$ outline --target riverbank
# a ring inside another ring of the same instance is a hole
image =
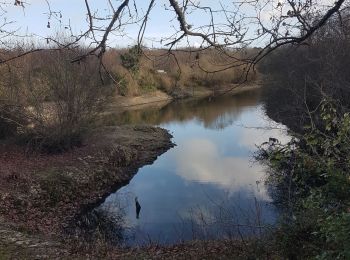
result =
[[[50,155],[37,154],[26,155],[23,148],[7,143],[2,143],[0,147],[0,162],[1,166],[0,173],[0,257],[10,256],[16,252],[30,252],[37,247],[33,244],[49,245],[51,240],[56,242],[62,239],[66,229],[78,214],[90,205],[95,203],[129,181],[139,168],[147,164],[151,164],[157,157],[172,147],[171,136],[166,130],[157,127],[143,126],[124,126],[122,127],[106,127],[96,130],[86,138],[86,142],[82,146],[64,154]],[[42,241],[37,243],[32,241]]]
[[[59,242],[36,236],[30,236],[12,229],[5,229],[0,224],[0,234],[11,235],[12,239],[9,241],[3,239],[3,235],[0,238],[0,259],[17,259],[21,260],[42,259],[65,259],[70,260],[75,259],[79,260],[86,259],[159,259],[254,259],[280,259],[281,257],[274,251],[259,247],[259,242],[255,241],[234,241],[230,240],[212,241],[197,241],[165,247],[156,245],[140,248],[122,248],[112,247],[105,244],[96,244],[89,248],[74,247],[78,244],[69,244],[70,240],[63,242]]]
[[[197,87],[193,89],[186,89],[178,91],[175,95],[170,95],[166,93],[159,90],[148,93],[140,96],[132,97],[127,97],[118,95],[114,97],[110,105],[106,109],[105,113],[109,113],[117,111],[136,110],[141,109],[145,107],[162,107],[177,99],[203,98],[208,97],[220,95],[233,95],[261,88],[262,85],[260,81],[254,81],[256,82],[241,84],[234,84],[228,85],[218,88]]]
[[[81,254],[87,254],[93,258],[98,258],[102,256],[113,258],[118,257],[135,259],[144,258],[156,258],[160,259],[173,257],[185,259],[187,255],[200,256],[220,254],[229,257],[243,253],[241,243],[229,241],[225,242],[196,242],[168,247],[153,247],[138,249],[122,249],[111,247],[98,240],[94,245],[86,245],[73,235],[67,236],[66,232],[77,215],[94,204],[102,201],[109,194],[127,183],[142,166],[153,162],[157,156],[169,149],[173,145],[170,141],[171,136],[164,130],[159,128],[146,126],[123,126],[121,127],[107,127],[99,128],[86,138],[87,142],[81,147],[60,155],[34,155],[26,156],[21,148],[7,144],[2,144],[0,151],[0,162],[2,166],[0,170],[1,207],[0,212],[0,259],[14,256],[21,260],[27,256],[28,259],[37,258],[61,259],[81,258]],[[146,97],[138,97],[138,101],[151,101]],[[152,102],[143,105],[151,104],[160,105],[154,98]],[[253,86],[242,91],[249,90],[257,87]],[[164,97],[161,93],[156,98]]]

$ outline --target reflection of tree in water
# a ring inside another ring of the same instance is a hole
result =
[[[206,124],[206,122],[204,122],[204,124],[205,128],[214,129],[223,129],[233,124],[237,119],[240,114],[240,111],[237,111],[237,113],[232,113],[235,111],[230,111],[231,113],[226,113],[219,116],[213,121]]]
[[[103,239],[106,242],[116,245],[122,245],[127,238],[125,232],[127,228],[126,221],[126,216],[125,211],[122,207],[118,207],[117,211],[114,206],[113,214],[110,213],[108,209],[98,207],[84,215],[77,221],[76,226],[76,231],[85,241],[92,242]]]
[[[158,108],[149,108],[132,111],[126,111],[118,116],[117,120],[119,123],[132,124],[137,124],[144,123],[157,125],[175,121],[180,122],[184,122],[196,119],[203,123],[204,127],[215,129],[222,129],[234,123],[242,112],[243,109],[252,106],[256,106],[259,101],[260,94],[259,90],[253,90],[231,96],[221,96],[214,98],[208,98],[176,101],[169,104],[160,109]]]
[[[247,239],[253,237],[257,238],[263,235],[272,227],[274,222],[273,217],[270,212],[266,208],[267,202],[259,200],[255,197],[245,196],[247,197],[239,197],[239,201],[234,199],[234,197],[228,197],[218,202],[210,198],[208,198],[210,202],[208,205],[192,207],[183,218],[191,223],[192,239],[205,240],[210,240],[223,238],[232,239]]]

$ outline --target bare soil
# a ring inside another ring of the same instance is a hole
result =
[[[100,200],[130,180],[140,167],[151,163],[160,155],[172,147],[171,136],[166,130],[157,127],[143,126],[124,126],[122,127],[106,127],[96,130],[87,138],[83,146],[62,154],[53,155],[39,154],[26,154],[24,148],[10,143],[1,143],[0,149],[0,259],[5,258],[12,247],[11,256],[13,252],[32,252],[34,248],[40,248],[35,244],[56,245],[63,236],[65,229],[81,211]],[[30,234],[39,234],[40,238],[34,237]],[[18,251],[18,247],[26,248]],[[35,250],[37,254],[41,250]],[[19,259],[23,259],[21,253]]]

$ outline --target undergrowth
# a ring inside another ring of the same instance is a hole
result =
[[[260,148],[257,158],[270,166],[270,172],[268,183],[273,186],[275,199],[283,213],[278,228],[273,234],[275,245],[284,256],[293,259],[298,258],[335,259],[350,259],[350,113],[339,113],[332,101],[324,99],[320,105],[320,110],[319,114],[322,121],[322,127],[315,127],[310,119],[310,125],[305,126],[305,132],[301,135],[295,134],[291,141],[284,145],[278,142],[271,142],[263,144]]]

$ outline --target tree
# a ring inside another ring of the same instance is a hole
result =
[[[218,48],[222,54],[230,58],[230,62],[222,65],[221,71],[236,66],[248,65],[248,71],[267,55],[279,47],[289,44],[302,44],[329,20],[335,14],[341,16],[341,10],[348,7],[347,0],[341,0],[327,4],[320,0],[283,0],[275,2],[270,0],[207,1],[189,0],[178,1],[174,0],[161,1],[149,0],[147,8],[143,10],[141,1],[133,0],[99,1],[99,5],[105,6],[109,11],[100,11],[96,8],[92,8],[89,0],[84,0],[84,5],[80,6],[85,9],[87,25],[85,30],[78,34],[73,32],[70,24],[64,27],[72,34],[69,42],[61,42],[54,38],[48,36],[46,40],[51,50],[56,50],[64,48],[72,49],[82,45],[89,45],[88,51],[82,55],[77,55],[71,62],[78,62],[91,55],[101,58],[110,44],[108,40],[114,33],[125,34],[131,26],[138,25],[138,34],[135,40],[140,47],[144,38],[147,24],[150,18],[158,15],[151,12],[157,4],[164,3],[164,11],[171,12],[174,19],[177,23],[171,36],[164,36],[160,41],[170,52],[185,47],[187,42],[194,38],[201,42],[196,51],[212,48]],[[0,29],[0,43],[2,51],[0,55],[0,63],[4,63],[32,52],[41,51],[44,47],[31,46],[10,54],[6,50],[12,47],[6,40],[18,36],[16,30],[7,29],[11,23],[7,11],[10,4],[25,10],[29,2],[8,0],[0,4],[0,16],[4,19]],[[51,21],[53,17],[60,21],[62,15],[62,11],[54,11],[55,5],[46,0],[48,20],[47,27],[52,27]],[[258,51],[249,55],[245,54],[245,49],[249,47],[259,47]],[[207,17],[199,22],[192,18],[199,15]],[[242,55],[233,55],[231,50],[242,53]]]

